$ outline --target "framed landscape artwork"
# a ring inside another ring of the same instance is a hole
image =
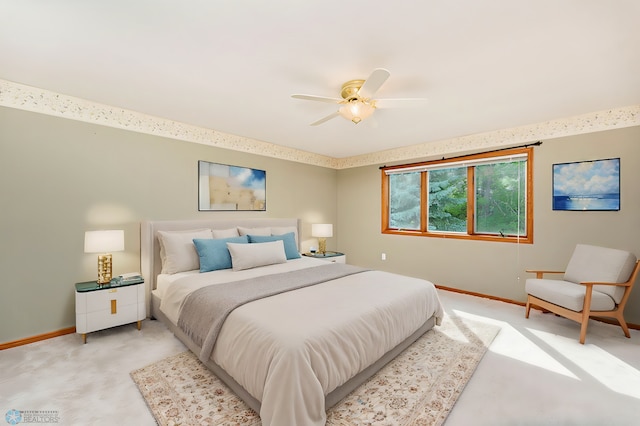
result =
[[[620,210],[620,158],[557,164],[553,164],[553,210],[588,211],[615,211]]]
[[[199,181],[198,185],[199,195],[198,211],[266,211],[266,171],[203,161],[198,161],[198,167]]]

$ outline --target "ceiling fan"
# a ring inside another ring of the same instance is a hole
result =
[[[300,94],[293,94],[292,98],[337,104],[340,105],[339,109],[333,113],[311,124],[313,126],[322,124],[340,115],[356,124],[367,118],[378,108],[389,108],[413,106],[423,106],[428,100],[420,98],[388,99],[373,99],[374,95],[384,83],[389,78],[390,74],[388,70],[381,68],[376,68],[366,80],[350,80],[343,84],[341,90],[341,98],[336,98],[312,95]]]

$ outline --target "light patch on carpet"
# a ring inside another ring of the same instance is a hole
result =
[[[500,330],[497,326],[454,316],[445,316],[442,325],[429,331],[362,385],[327,411],[327,425],[334,426],[360,424],[380,426],[442,425],[490,344]],[[252,410],[190,352],[184,352],[131,372],[132,377],[159,425],[205,425],[234,424],[244,426],[256,426],[261,424],[259,415]]]

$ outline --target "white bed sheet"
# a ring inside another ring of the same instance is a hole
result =
[[[239,307],[228,316],[220,332],[211,358],[261,403],[260,415],[264,426],[275,425],[324,425],[326,420],[324,396],[373,363],[385,353],[404,340],[433,316],[440,322],[443,311],[433,284],[424,280],[378,271],[367,271],[309,287],[258,300]],[[176,282],[165,290],[160,309],[175,323],[181,302],[191,291],[213,282],[200,274]],[[312,258],[304,258],[263,269],[251,270],[246,274],[216,274],[213,283],[219,283],[231,276],[237,280],[255,276],[327,264]]]
[[[156,289],[154,290],[155,294],[161,297],[169,286],[177,280],[186,276],[198,275],[200,274],[199,270],[194,270],[172,274],[161,274],[157,276],[156,281]]]

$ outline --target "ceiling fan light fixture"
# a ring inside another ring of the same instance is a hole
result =
[[[295,94],[291,96],[294,98],[334,104],[339,104],[338,110],[325,117],[310,124],[312,126],[316,126],[324,123],[338,116],[341,116],[356,124],[369,117],[378,108],[390,108],[400,106],[423,106],[425,99],[412,98],[406,99],[374,99],[375,94],[389,77],[390,74],[388,70],[381,68],[376,68],[366,80],[350,80],[343,84],[340,94],[342,99],[323,96],[300,94]]]
[[[375,105],[373,103],[364,101],[364,100],[355,98],[350,100],[339,108],[339,114],[350,121],[356,124],[369,117],[373,113],[375,109]]]

